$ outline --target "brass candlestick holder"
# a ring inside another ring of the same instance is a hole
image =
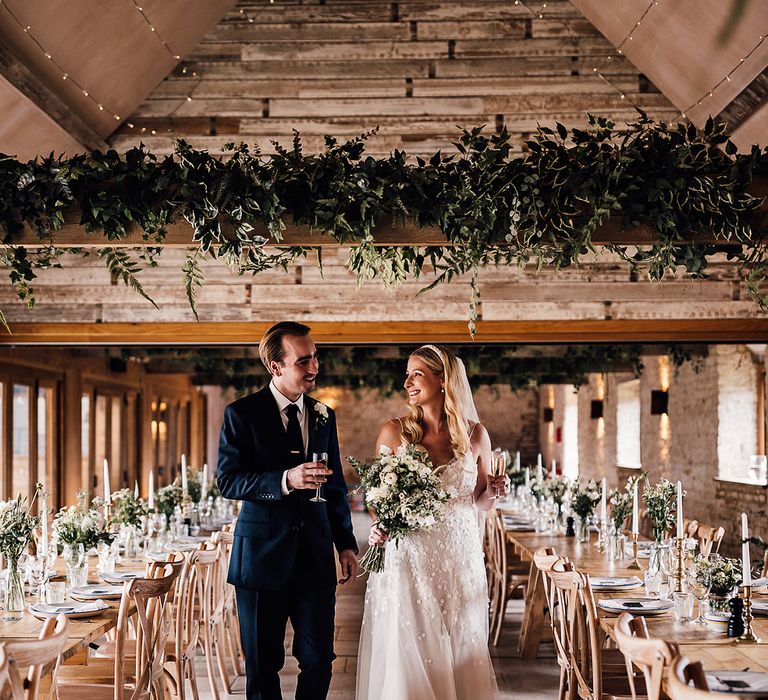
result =
[[[642,570],[642,567],[639,561],[638,556],[638,534],[634,532],[632,534],[632,541],[633,557],[631,562],[627,565],[626,569],[637,570]]]
[[[674,577],[675,581],[675,592],[683,592],[684,570],[685,550],[684,552],[685,538],[675,538],[675,547],[677,551],[677,557]]]
[[[599,553],[605,553],[607,548],[606,527],[605,521],[601,519],[599,523],[598,532],[598,537],[596,543],[597,548]]]
[[[744,632],[741,636],[737,638],[737,641],[743,643],[758,643],[762,640],[754,634],[752,627],[753,616],[751,610],[752,606],[751,593],[751,585],[745,586],[743,595],[744,603],[743,617],[744,623]]]

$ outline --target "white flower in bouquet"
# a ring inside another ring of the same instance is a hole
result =
[[[30,513],[31,506],[26,508],[26,499],[19,495],[16,499],[0,502],[0,552],[6,559],[16,561],[29,545],[32,539],[32,534],[38,523],[38,518]]]
[[[360,462],[352,457],[347,459],[358,472],[365,495],[365,502],[376,511],[379,525],[395,541],[419,529],[432,527],[442,517],[444,504],[451,498],[451,494],[442,489],[438,478],[426,454],[414,446],[400,446],[396,452],[385,450],[370,463]],[[381,572],[384,565],[384,547],[374,546],[368,550],[360,562],[363,569],[370,572]]]
[[[101,513],[97,510],[102,499],[95,499],[89,508],[88,503],[88,491],[82,491],[77,494],[78,505],[63,508],[53,517],[52,530],[54,541],[63,544],[74,545],[82,543],[86,551],[97,546],[100,541],[110,542],[114,536],[103,528]]]

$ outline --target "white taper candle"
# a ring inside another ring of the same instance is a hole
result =
[[[150,471],[149,474],[148,497],[148,508],[151,512],[155,507],[155,492],[154,475],[154,471]]]
[[[751,586],[752,581],[751,576],[751,564],[749,548],[749,538],[748,519],[746,513],[741,513],[741,520],[742,552],[742,570],[743,586]]]
[[[48,524],[47,501],[47,496],[44,489],[41,493],[40,505],[41,509],[41,529],[40,552],[45,556],[47,556],[48,548]]]
[[[638,486],[635,482],[633,490],[633,499],[632,522],[632,534],[634,535],[639,534],[639,522],[638,499]]]
[[[605,476],[602,480],[602,484],[600,506],[600,513],[599,515],[601,523],[605,523],[607,514],[607,482]]]
[[[186,457],[183,453],[181,456],[181,465],[182,487],[182,491],[185,498],[188,494],[188,477]]]
[[[106,504],[111,504],[111,493],[109,473],[109,467],[108,460],[105,458],[103,462],[103,490],[104,500]]]
[[[676,493],[677,499],[677,511],[676,515],[677,519],[677,531],[676,535],[678,539],[683,539],[683,521],[682,488],[681,481],[677,480],[677,489]]]

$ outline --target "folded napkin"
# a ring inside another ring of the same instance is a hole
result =
[[[101,578],[109,583],[121,583],[125,581],[129,581],[135,578],[144,578],[144,571],[126,571],[124,572],[115,572],[103,575]]]
[[[724,670],[719,671],[706,671],[707,680],[711,690],[722,692],[731,692],[736,693],[743,692],[747,692],[751,694],[768,692],[768,673],[751,671],[744,672]]]
[[[122,585],[114,585],[100,586],[96,585],[94,586],[89,586],[75,587],[71,589],[71,594],[78,596],[87,596],[116,595],[121,595],[123,590]]]
[[[97,612],[108,607],[104,602],[100,600],[84,603],[78,602],[74,602],[62,604],[54,604],[38,603],[30,607],[34,611],[43,614],[49,615],[68,614],[88,612]]]

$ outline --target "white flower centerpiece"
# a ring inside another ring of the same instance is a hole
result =
[[[347,458],[360,476],[361,486],[365,491],[365,501],[375,511],[378,523],[394,542],[414,531],[434,525],[442,516],[445,503],[451,498],[451,494],[442,489],[437,475],[426,453],[413,446],[401,446],[395,453],[386,447],[371,463],[360,462],[352,457]],[[371,546],[360,561],[362,569],[372,573],[382,572],[384,566],[386,549],[382,546]]]
[[[0,553],[5,557],[8,570],[4,606],[7,611],[18,612],[24,610],[24,592],[23,583],[19,569],[19,559],[26,551],[32,539],[32,534],[38,524],[38,518],[30,513],[31,505],[26,508],[26,499],[19,495],[16,499],[0,502]],[[38,483],[35,492],[35,498],[41,487]]]

